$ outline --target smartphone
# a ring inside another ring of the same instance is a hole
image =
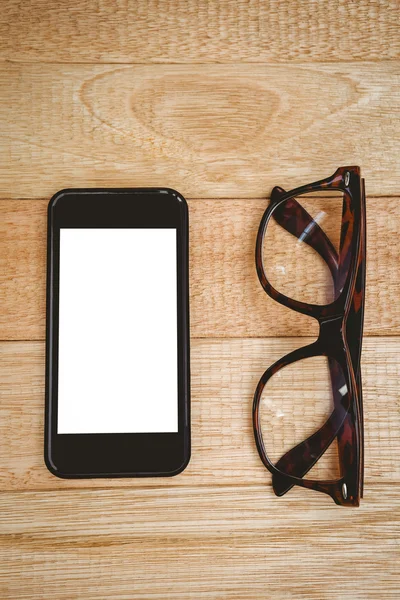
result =
[[[50,201],[48,211],[45,448],[45,462],[51,473],[62,478],[160,476],[176,475],[187,466],[190,456],[190,376],[189,343],[188,242],[188,210],[186,200],[172,189],[72,189],[58,192]]]

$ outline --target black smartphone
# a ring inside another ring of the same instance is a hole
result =
[[[46,466],[55,475],[65,478],[175,475],[185,469],[190,457],[190,391],[188,257],[188,210],[186,200],[172,189],[72,189],[58,192],[49,203],[48,212],[45,455]]]

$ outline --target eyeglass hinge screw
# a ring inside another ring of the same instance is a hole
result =
[[[348,172],[345,173],[345,178],[344,182],[346,187],[349,185],[350,177],[350,173]]]

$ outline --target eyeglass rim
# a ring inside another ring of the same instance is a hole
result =
[[[257,234],[255,256],[257,274],[261,285],[266,293],[274,300],[295,311],[313,317],[318,321],[345,314],[352,288],[354,285],[361,242],[360,230],[361,226],[361,209],[363,182],[360,167],[356,166],[339,167],[331,177],[308,184],[283,193],[274,201],[270,202],[262,217]],[[262,252],[266,229],[275,209],[281,204],[290,198],[303,195],[312,192],[329,190],[339,190],[349,195],[355,211],[353,238],[351,244],[351,259],[346,279],[341,293],[332,303],[320,305],[304,302],[291,298],[280,292],[269,282],[264,266]],[[345,186],[347,173],[350,173],[349,184]]]
[[[351,360],[344,351],[342,357],[339,352],[324,352],[319,340],[310,344],[297,349],[278,360],[265,371],[259,381],[254,395],[253,406],[253,430],[257,448],[260,457],[264,465],[272,474],[287,479],[291,484],[313,489],[328,494],[338,504],[343,505],[358,506],[360,497],[360,477],[362,479],[360,468],[362,462],[361,451],[361,442],[362,436],[360,415],[357,409],[354,418],[355,435],[357,442],[357,465],[355,481],[352,481],[345,464],[340,466],[344,468],[344,472],[340,478],[331,480],[317,480],[294,476],[278,469],[270,459],[265,448],[260,421],[260,404],[263,391],[269,380],[278,372],[287,366],[308,358],[323,356],[334,358],[338,363],[344,375],[347,388],[347,408],[335,434],[327,445],[324,451],[330,446],[348,415],[355,405],[358,408],[358,390]],[[343,483],[353,492],[345,499],[342,492]]]

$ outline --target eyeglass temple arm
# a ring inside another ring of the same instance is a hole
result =
[[[340,288],[341,283],[338,255],[330,240],[316,222],[294,197],[290,197],[273,211],[273,215],[276,222],[286,230],[312,247],[323,259],[330,269],[336,289]],[[337,430],[335,415],[336,407],[320,430],[282,456],[276,465],[278,469],[299,477],[303,477],[324,453],[337,435],[340,456],[343,450],[341,441],[344,428],[343,425]],[[329,359],[331,379],[335,408],[342,398],[338,391],[344,384],[344,379],[341,385],[339,381],[341,374],[337,368],[336,363]],[[291,489],[292,485],[287,483],[287,479],[278,475],[273,475],[273,487],[276,494],[282,495]],[[271,196],[271,202],[276,201],[285,191],[281,188],[276,186],[273,190]],[[341,246],[343,242],[342,235]]]
[[[307,244],[311,247],[321,256],[328,266],[335,281],[338,270],[338,255],[333,245],[325,233],[311,216],[293,196],[277,206],[273,212],[273,218],[278,224],[301,241]],[[271,203],[275,202],[285,191],[281,188],[277,186],[272,190],[271,197]]]

